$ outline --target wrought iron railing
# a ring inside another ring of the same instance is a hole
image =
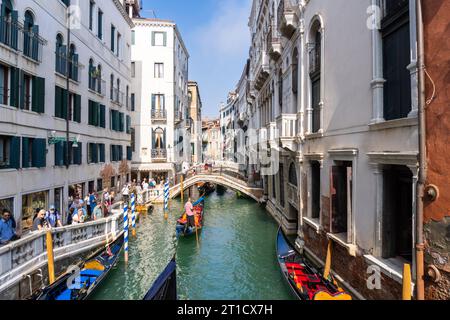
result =
[[[167,159],[167,149],[152,149],[152,159]]]
[[[123,106],[124,104],[124,96],[125,96],[123,92],[118,88],[113,88],[113,95],[111,100],[120,106]]]
[[[165,110],[152,110],[151,115],[153,120],[166,120],[167,118],[167,111]]]

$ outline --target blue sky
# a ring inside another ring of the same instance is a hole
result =
[[[227,93],[235,87],[242,73],[248,54],[250,43],[250,33],[247,25],[251,7],[251,0],[144,0],[141,15],[147,17],[153,17],[153,10],[157,18],[174,20],[177,24],[190,55],[189,78],[199,83],[203,106],[203,116],[218,117],[220,103],[226,101]]]

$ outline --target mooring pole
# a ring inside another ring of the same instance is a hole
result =
[[[52,284],[55,282],[55,277],[54,260],[53,243],[52,234],[50,230],[48,230],[46,234],[47,258],[48,256],[48,265],[49,283]]]

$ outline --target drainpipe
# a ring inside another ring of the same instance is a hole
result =
[[[417,187],[416,212],[416,289],[416,300],[424,300],[424,239],[423,234],[424,198],[425,192],[424,192],[427,174],[426,149],[426,135],[425,102],[425,77],[424,70],[425,66],[424,53],[424,36],[422,10],[422,5],[421,0],[416,0],[417,21],[416,22],[417,30],[418,68],[418,74],[419,104],[418,108],[419,134],[419,174]]]
[[[67,33],[66,68],[66,90],[67,88],[66,97],[66,136],[67,146],[65,155],[66,163],[66,168],[69,169],[70,163],[70,147],[69,143],[70,135],[70,129],[69,127],[71,114],[70,105],[70,95],[69,91],[70,87],[69,73],[70,63],[69,61],[70,57],[70,38],[71,34],[70,25],[70,21],[71,17],[70,8],[67,8],[67,22],[68,20],[67,29]]]

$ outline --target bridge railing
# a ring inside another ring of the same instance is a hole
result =
[[[0,247],[0,293],[21,281],[28,274],[32,274],[47,264],[46,231],[41,231],[37,232],[33,232],[23,238]],[[118,213],[109,217],[90,222],[56,228],[52,230],[55,261],[82,253],[96,248],[109,239],[110,241],[115,237],[119,235],[123,228],[123,214]]]

